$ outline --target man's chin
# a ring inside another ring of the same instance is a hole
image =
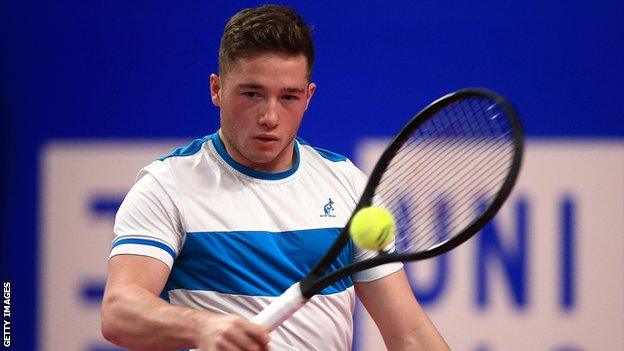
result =
[[[253,159],[249,159],[253,162],[252,168],[261,171],[271,173],[276,173],[288,170],[292,166],[291,162],[280,162],[278,159],[279,154],[271,153],[261,153],[253,155]]]

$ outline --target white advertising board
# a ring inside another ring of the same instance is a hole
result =
[[[441,257],[407,266],[415,293],[454,350],[487,351],[528,350],[545,351],[624,350],[624,260],[621,253],[624,248],[624,141],[543,139],[528,141],[523,169],[516,189],[493,223],[464,245]],[[100,335],[99,305],[106,273],[106,263],[112,237],[112,228],[116,207],[132,184],[139,169],[155,158],[186,142],[171,141],[123,141],[66,142],[48,143],[41,153],[41,178],[39,350],[115,350]],[[383,343],[366,313],[358,309],[355,348],[360,351],[383,350]],[[388,140],[363,139],[357,147],[356,160],[363,171],[369,171]]]

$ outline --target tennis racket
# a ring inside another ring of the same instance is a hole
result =
[[[307,276],[290,287],[252,320],[271,331],[290,316],[325,287],[356,272],[391,262],[422,260],[448,252],[473,236],[493,218],[511,192],[520,171],[523,151],[523,134],[520,120],[512,105],[500,95],[490,90],[470,88],[457,91],[438,99],[416,114],[389,144],[374,167],[364,191],[353,213],[367,206],[380,206],[392,213],[396,221],[395,241],[374,257],[356,262],[329,273],[328,268],[350,240],[349,228],[353,215],[334,243]]]

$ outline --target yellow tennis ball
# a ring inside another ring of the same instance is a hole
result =
[[[371,206],[359,210],[354,216],[351,221],[350,228],[350,234],[355,244],[359,247],[371,250],[379,250],[389,244],[393,239],[395,234],[396,226],[395,220],[391,213],[381,207]]]

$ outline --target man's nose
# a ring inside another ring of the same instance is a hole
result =
[[[279,121],[278,109],[279,107],[277,101],[270,99],[267,103],[265,108],[260,118],[259,123],[268,127],[273,128],[277,126]]]

